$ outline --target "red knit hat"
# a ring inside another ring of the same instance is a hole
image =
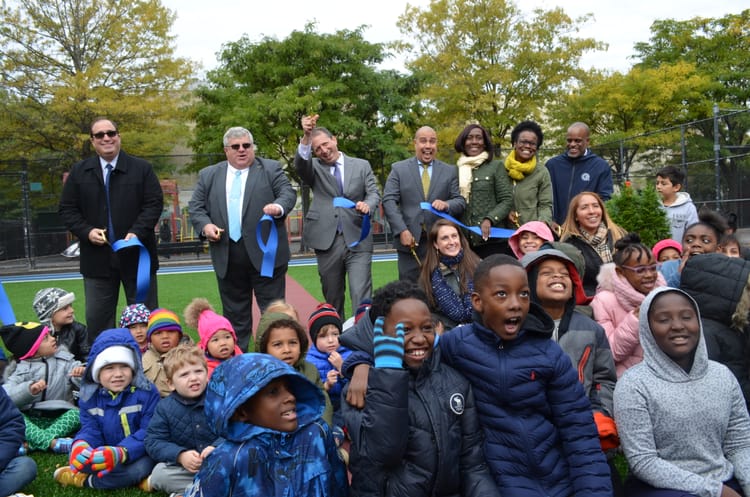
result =
[[[682,244],[675,240],[671,239],[663,239],[658,242],[653,246],[652,251],[654,257],[658,262],[659,255],[664,249],[668,248],[672,248],[676,250],[680,254],[682,254]]]
[[[313,345],[315,342],[318,334],[324,325],[333,324],[341,331],[342,329],[342,320],[336,309],[332,305],[325,303],[320,303],[311,315],[308,321],[308,328]]]

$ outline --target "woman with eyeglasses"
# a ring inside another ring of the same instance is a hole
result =
[[[480,124],[468,124],[455,140],[454,148],[460,155],[457,161],[459,177],[459,191],[466,201],[467,205],[462,221],[469,226],[478,226],[482,231],[482,236],[471,233],[467,234],[471,248],[482,258],[494,253],[503,252],[507,246],[507,240],[489,238],[490,227],[503,227],[503,222],[509,214],[512,202],[510,185],[499,161],[494,159],[494,148],[489,133]]]
[[[551,179],[547,168],[538,163],[537,152],[542,145],[544,136],[541,127],[535,121],[523,121],[515,126],[511,133],[511,141],[513,148],[505,160],[505,169],[513,191],[513,206],[505,222],[505,227],[509,229],[516,229],[520,226],[530,221],[539,221],[552,225],[552,208],[553,200]]]
[[[666,286],[666,282],[658,271],[658,266],[650,249],[641,243],[640,236],[636,233],[628,233],[616,243],[612,263],[602,264],[598,276],[599,287],[591,304],[595,319],[605,330],[611,348],[617,371],[618,378],[630,367],[642,361],[643,353],[639,338],[639,313],[641,304],[648,293],[657,287]]]

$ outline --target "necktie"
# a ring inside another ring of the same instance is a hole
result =
[[[343,196],[343,183],[339,164],[334,162],[333,167],[333,174],[336,180],[338,186],[338,190],[339,196]]]
[[[240,217],[241,195],[241,171],[236,171],[232,184],[229,197],[229,208],[228,212],[229,230],[229,235],[230,239],[236,242],[241,238],[241,222]]]
[[[115,235],[113,227],[111,210],[110,197],[110,178],[113,170],[113,166],[108,163],[106,166],[106,174],[104,179],[105,193],[107,206],[108,228],[109,233],[107,237],[111,240],[116,240]]]
[[[429,190],[430,182],[430,178],[428,170],[428,164],[422,164],[423,171],[422,172],[422,186],[424,194],[425,199],[427,199]]]

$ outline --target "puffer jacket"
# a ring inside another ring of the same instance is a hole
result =
[[[364,409],[359,410],[343,402],[343,413],[352,441],[350,469],[352,473],[352,495],[360,497],[400,496],[417,497],[458,496],[493,497],[498,493],[485,461],[482,449],[482,433],[479,427],[473,393],[467,379],[440,361],[440,349],[435,349],[433,355],[416,372],[405,369],[373,368],[369,370],[367,396]]]
[[[158,403],[156,410],[148,426],[145,444],[146,450],[150,457],[157,462],[164,462],[174,464],[178,464],[177,458],[183,451],[194,450],[200,454],[207,446],[217,446],[223,439],[215,436],[209,427],[204,408],[205,393],[195,399],[184,398],[175,391]]]
[[[328,360],[329,354],[319,351],[313,343],[307,353],[306,359],[318,369],[320,381],[325,384],[328,373],[335,368]],[[341,404],[341,393],[347,382],[346,378],[340,377],[336,383],[330,389],[327,393],[333,408],[334,414],[340,412]],[[351,351],[344,347],[340,346],[337,351],[344,360],[351,354]]]
[[[472,324],[458,327],[441,336],[439,343],[443,353],[443,360],[464,375],[473,386],[480,423],[485,433],[485,455],[501,494],[505,497],[577,497],[592,496],[611,497],[612,491],[609,468],[601,448],[590,405],[567,354],[550,338],[554,325],[552,320],[536,303],[531,303],[529,312],[515,340],[504,340],[477,320]]]
[[[688,259],[682,272],[680,287],[695,299],[700,309],[706,345],[709,359],[722,363],[730,369],[737,379],[747,403],[750,399],[750,358],[748,354],[750,311],[748,307],[750,295],[744,295],[745,302],[741,304],[743,294],[748,293],[747,287],[750,274],[750,261],[738,258],[731,258],[718,253],[695,256]],[[737,312],[738,322],[733,326],[733,316]]]
[[[285,363],[267,354],[248,353],[230,358],[218,366],[211,377],[206,395],[206,416],[215,435],[226,439],[205,460],[185,496],[238,497],[295,496],[318,497],[339,497],[347,495],[348,486],[345,468],[337,453],[330,428],[321,418],[324,408],[324,399],[321,390]],[[271,381],[282,377],[288,378],[290,388],[296,399],[297,429],[292,432],[282,432],[232,419],[235,411]]]
[[[33,408],[46,401],[64,401],[69,403],[69,408],[74,408],[74,403],[73,391],[78,389],[79,379],[70,376],[72,369],[81,366],[80,362],[74,359],[73,355],[65,349],[59,349],[54,355],[49,357],[25,359],[18,362],[12,373],[7,379],[3,387],[18,408],[23,411]],[[31,384],[40,380],[45,380],[48,386],[36,395],[31,394],[29,388]]]

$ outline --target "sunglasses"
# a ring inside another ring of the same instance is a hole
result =
[[[231,148],[236,151],[238,151],[240,148],[241,147],[246,150],[252,147],[252,143],[243,143],[241,144],[233,144],[229,146]]]
[[[97,139],[102,139],[106,136],[110,138],[112,138],[118,135],[118,131],[114,130],[107,130],[109,131],[104,131],[90,134],[92,135],[90,136]]]
[[[632,271],[637,275],[643,275],[648,272],[655,272],[660,268],[661,264],[657,263],[657,264],[648,265],[634,266],[620,266],[621,268],[626,269]]]

